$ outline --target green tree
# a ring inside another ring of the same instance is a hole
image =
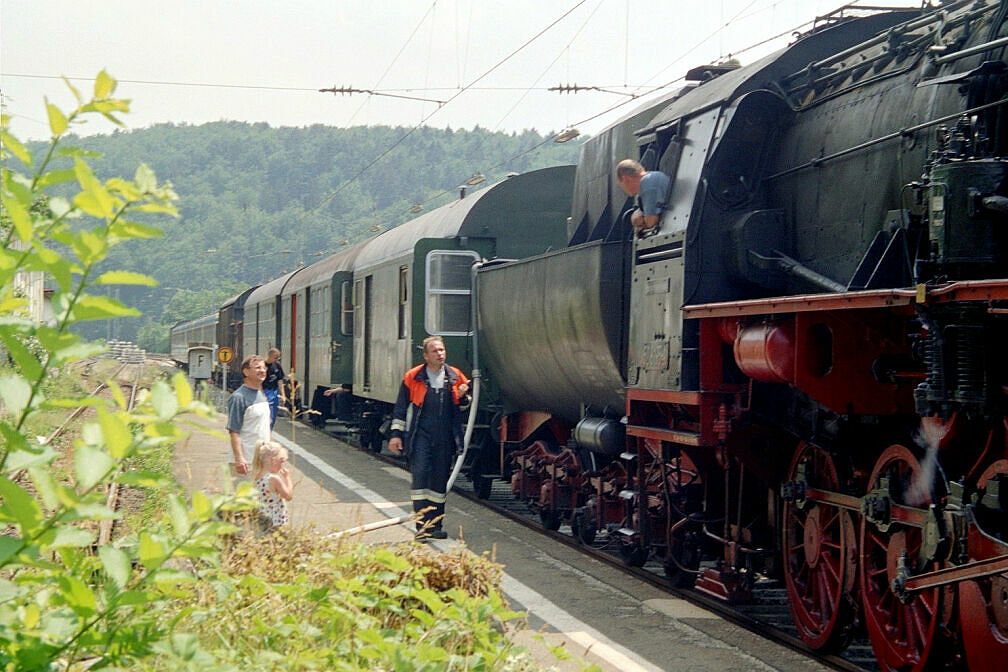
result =
[[[134,213],[175,214],[172,186],[159,183],[146,165],[137,168],[133,182],[116,178],[102,181],[95,176],[84,153],[61,143],[69,127],[96,113],[118,123],[118,114],[128,110],[128,102],[114,97],[115,81],[102,71],[95,81],[92,98],[86,100],[70,85],[79,105],[68,114],[47,102],[46,107],[53,140],[39,161],[9,130],[8,117],[0,119],[3,163],[0,192],[6,222],[0,254],[0,338],[16,368],[0,374],[0,436],[0,524],[6,528],[0,539],[0,668],[7,670],[49,669],[58,661],[69,666],[91,656],[107,662],[151,647],[163,634],[154,619],[155,610],[136,607],[170,599],[165,581],[189,580],[169,564],[182,557],[203,557],[214,552],[222,524],[214,519],[224,508],[249,505],[249,499],[222,498],[187,508],[176,496],[168,499],[173,521],[153,526],[128,543],[103,546],[96,555],[90,551],[96,535],[84,524],[115,516],[104,503],[104,486],[113,481],[136,485],[165,485],[155,475],[122,469],[125,459],[169,446],[182,435],[171,421],[181,411],[210,411],[194,401],[183,376],[156,384],[137,410],[129,411],[121,394],[113,405],[97,407],[97,422],[91,424],[74,445],[72,479],[58,482],[51,465],[60,456],[41,439],[31,441],[24,431],[28,419],[42,410],[76,406],[78,399],[47,399],[45,384],[65,366],[102,350],[69,331],[74,323],[135,314],[121,302],[94,292],[103,286],[155,284],[151,278],[128,271],[95,271],[116,244],[157,235],[157,230],[131,219]],[[13,293],[15,273],[42,270],[56,283],[52,300],[56,324],[36,324],[22,316],[25,301]],[[50,197],[45,208],[34,207],[53,186],[76,184],[72,198]],[[57,155],[72,158],[72,169],[50,170],[50,163]],[[20,173],[8,167],[13,154],[30,172]]]
[[[118,178],[99,179],[89,164],[90,155],[64,143],[68,128],[97,113],[117,122],[129,103],[113,96],[116,81],[102,71],[88,100],[71,86],[79,105],[68,114],[46,103],[53,139],[39,159],[9,131],[7,115],[0,116],[0,198],[4,224],[0,231],[0,340],[14,366],[0,369],[0,670],[178,670],[377,669],[416,670],[470,669],[505,672],[535,669],[508,641],[502,626],[515,617],[491,583],[477,580],[472,557],[462,555],[437,564],[386,549],[315,547],[312,534],[256,548],[240,538],[226,554],[221,549],[240,529],[228,521],[256,506],[254,489],[245,481],[234,493],[211,497],[197,491],[188,504],[175,494],[168,478],[143,466],[154,462],[184,436],[181,414],[212,416],[212,410],[197,401],[182,374],[155,383],[132,410],[113,383],[113,401],[50,397],[53,382],[69,365],[103,350],[70,330],[74,324],[133,316],[138,312],[106,294],[106,288],[152,287],[153,279],[133,271],[99,270],[117,246],[157,236],[160,232],[137,216],[175,216],[175,192],[142,164],[131,181]],[[128,536],[95,548],[97,522],[118,517],[106,504],[105,488],[112,483],[149,489],[163,505],[163,515]],[[28,422],[43,411],[73,408],[82,403],[93,405],[96,419],[85,424],[74,442],[66,479],[55,463],[62,457],[45,439],[28,435]],[[26,301],[13,290],[16,273],[41,270],[53,280],[55,324],[37,324],[22,316]],[[54,157],[72,158],[69,168],[52,168]],[[271,558],[267,549],[280,545],[286,554]],[[11,169],[13,155],[27,170]]]
[[[577,143],[556,144],[536,132],[494,133],[482,128],[452,131],[434,128],[409,129],[384,126],[337,128],[316,125],[305,128],[271,128],[267,125],[222,121],[195,126],[170,124],[73,140],[81,149],[98,154],[88,160],[99,179],[132,173],[143,158],[157,175],[169,177],[177,192],[184,196],[177,219],[156,222],[165,236],[113,248],[102,266],[147,273],[163,286],[199,290],[226,279],[250,287],[340,250],[345,239],[350,244],[372,234],[370,226],[380,221],[383,230],[417,216],[409,210],[420,202],[425,212],[459,198],[456,187],[475,172],[485,173],[489,185],[509,173],[576,161]],[[118,298],[149,316],[160,316],[171,293],[136,285],[122,288]],[[116,338],[133,339],[148,320],[129,316],[118,321]],[[107,324],[87,321],[74,329],[91,338],[107,336]],[[54,170],[73,170],[73,156],[53,156]],[[50,193],[69,199],[72,184],[54,185]],[[148,213],[136,213],[135,220],[149,225],[155,222]],[[47,151],[41,144],[28,146],[37,153]],[[372,168],[362,170],[392,147]],[[271,250],[292,250],[283,254],[270,254]]]

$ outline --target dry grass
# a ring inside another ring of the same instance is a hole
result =
[[[332,582],[335,573],[365,575],[387,570],[386,566],[375,561],[372,554],[362,552],[358,543],[347,539],[336,539],[318,533],[312,526],[294,528],[287,525],[265,535],[246,534],[236,538],[223,553],[222,567],[234,576],[250,574],[272,583],[289,583],[296,577],[302,577],[312,584],[325,585]],[[393,553],[405,559],[411,567],[422,568],[424,586],[439,593],[457,588],[474,597],[481,597],[499,589],[503,568],[487,555],[476,556],[461,544],[445,553],[423,544],[405,543],[388,547]],[[339,556],[342,562],[332,563],[327,560]]]

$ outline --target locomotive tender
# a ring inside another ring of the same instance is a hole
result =
[[[757,577],[782,577],[798,632],[811,649],[839,651],[864,627],[883,670],[916,670],[959,664],[971,670],[1001,669],[1008,649],[1008,486],[1008,355],[1008,66],[1008,3],[970,0],[912,11],[878,11],[850,20],[829,20],[785,49],[745,67],[697,68],[691,85],[585,142],[578,167],[567,249],[478,271],[478,346],[481,360],[502,393],[500,472],[553,530],[565,522],[585,542],[610,534],[631,566],[656,556],[680,583],[729,601],[746,600]],[[627,155],[673,178],[657,234],[635,239],[626,220],[631,206],[614,180],[613,167]]]
[[[1008,470],[1008,194],[1008,2],[969,0],[910,10],[876,10],[833,15],[785,49],[744,67],[707,65],[691,72],[688,86],[631,113],[584,144],[578,167],[541,170],[505,181],[244,294],[244,354],[278,345],[302,390],[299,403],[333,415],[319,389],[344,387],[342,418],[359,422],[362,445],[376,449],[403,370],[420,361],[418,345],[427,334],[444,335],[452,364],[479,370],[486,391],[469,471],[478,494],[487,495],[490,478],[504,478],[550,530],[565,524],[585,543],[607,534],[631,566],[657,558],[675,581],[728,601],[745,601],[757,579],[782,580],[798,632],[813,650],[838,651],[864,629],[883,670],[1000,669],[1008,650]],[[627,221],[632,205],[613,178],[615,164],[629,155],[673,178],[657,233],[636,239]],[[467,284],[472,261],[509,257],[516,260],[476,264],[472,287]]]

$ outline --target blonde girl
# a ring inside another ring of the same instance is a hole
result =
[[[252,477],[260,496],[259,514],[263,524],[268,523],[269,528],[288,524],[289,520],[287,508],[287,501],[291,500],[293,488],[291,477],[285,464],[288,458],[288,450],[278,443],[273,441],[261,440],[257,442],[252,465]]]

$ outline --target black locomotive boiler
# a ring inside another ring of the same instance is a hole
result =
[[[621,121],[584,144],[576,176],[567,248],[529,259],[482,267],[476,275],[477,365],[502,397],[499,473],[552,530],[565,523],[586,543],[608,534],[633,566],[657,557],[677,581],[728,601],[746,600],[755,581],[767,577],[783,580],[799,635],[815,650],[839,650],[863,627],[884,670],[918,670],[957,665],[973,670],[1001,669],[1008,652],[1008,479],[1008,179],[1008,3],[970,0],[910,11],[871,11],[857,17],[833,16],[785,49],[745,67],[712,66],[695,69],[687,87]],[[628,155],[673,178],[656,234],[634,238],[626,219],[631,206],[612,176],[616,163]]]

